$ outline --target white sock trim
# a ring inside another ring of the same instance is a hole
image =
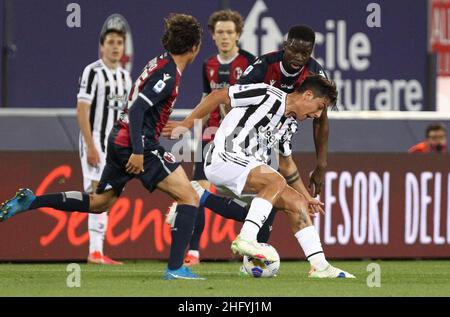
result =
[[[240,233],[241,237],[248,241],[256,240],[259,231],[263,224],[268,218],[273,207],[272,203],[264,199],[257,197],[252,200],[249,211],[247,215],[243,226]]]

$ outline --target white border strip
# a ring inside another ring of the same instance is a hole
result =
[[[358,120],[432,120],[441,121],[450,120],[450,113],[446,113],[427,111],[408,112],[406,111],[329,111],[328,115],[330,119],[345,120],[357,119]],[[50,117],[67,116],[72,117],[76,116],[76,109],[72,108],[0,108],[0,117]],[[174,109],[171,115],[171,119],[180,119],[184,118],[192,112],[192,109]]]

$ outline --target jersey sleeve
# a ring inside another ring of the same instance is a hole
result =
[[[278,145],[278,150],[281,155],[285,157],[292,155],[292,139],[293,135],[297,133],[298,128],[298,124],[295,120],[291,122],[290,122],[285,132],[281,138]]]
[[[231,108],[242,107],[248,107],[252,105],[258,105],[266,98],[268,85],[262,83],[257,84],[241,85],[238,84],[229,87],[228,93],[231,101]]]
[[[142,141],[142,130],[145,112],[156,104],[171,96],[175,83],[175,78],[173,78],[167,73],[161,71],[157,71],[152,73],[145,83],[144,87],[135,100],[129,107],[129,119],[130,137],[134,155],[135,154],[144,154],[144,147]]]
[[[207,94],[211,93],[211,87],[208,79],[207,72],[207,65],[205,61],[203,64],[202,70],[203,88],[203,94],[205,95],[209,95]]]
[[[261,58],[257,58],[253,63],[252,65],[248,66],[242,75],[239,79],[237,83],[243,85],[256,83],[260,83],[264,82],[265,76],[267,69],[267,63]]]
[[[329,79],[329,78],[325,70],[322,65],[318,63],[315,59],[311,58],[310,63],[311,64],[309,67],[312,73],[317,74],[327,79]]]
[[[91,104],[94,98],[97,88],[98,81],[97,72],[91,66],[87,66],[84,70],[80,78],[79,83],[79,90],[77,96],[77,100],[86,102]]]
[[[150,76],[146,81],[143,88],[134,103],[130,107],[130,108],[137,102],[146,102],[147,106],[151,107],[156,104],[171,96],[175,84],[175,80],[174,76],[168,74],[161,70],[153,73],[148,76]]]

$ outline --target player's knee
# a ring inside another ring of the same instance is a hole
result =
[[[89,208],[90,212],[95,213],[102,213],[110,209],[112,202],[99,195],[95,194],[90,194],[90,203]]]
[[[193,186],[187,186],[181,190],[179,196],[176,200],[178,204],[182,204],[191,205],[197,207],[199,206],[199,201],[200,201],[199,197],[197,193],[192,187]]]
[[[275,174],[270,180],[268,185],[266,185],[276,189],[279,193],[281,193],[285,190],[287,186],[287,182],[285,179],[285,178],[278,174]]]

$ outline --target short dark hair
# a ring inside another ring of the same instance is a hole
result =
[[[446,128],[444,124],[442,123],[435,123],[427,126],[426,131],[426,138],[428,138],[430,132],[432,131],[436,131],[441,130],[445,132],[446,132]]]
[[[209,18],[208,23],[208,28],[211,33],[214,33],[216,23],[220,21],[230,21],[234,22],[235,26],[235,29],[237,33],[242,34],[243,29],[244,25],[244,20],[242,16],[239,12],[231,10],[222,10],[214,12]]]
[[[165,20],[165,32],[162,38],[162,43],[165,49],[171,54],[180,55],[189,51],[192,47],[201,44],[202,28],[199,22],[193,16],[184,14],[175,14],[171,13]]]
[[[335,107],[337,100],[338,92],[335,83],[332,81],[327,79],[320,75],[313,75],[306,77],[302,83],[297,90],[299,93],[303,93],[307,90],[311,90],[316,98],[326,97],[330,102],[329,106],[333,108]]]
[[[113,33],[118,35],[123,38],[123,39],[125,43],[126,36],[125,32],[123,30],[117,29],[107,29],[106,31],[101,34],[100,40],[100,44],[103,45],[105,40],[106,40],[107,35],[111,34]]]
[[[290,28],[288,34],[287,40],[296,39],[303,40],[307,42],[315,43],[315,34],[314,30],[310,27],[306,25],[297,25]]]

